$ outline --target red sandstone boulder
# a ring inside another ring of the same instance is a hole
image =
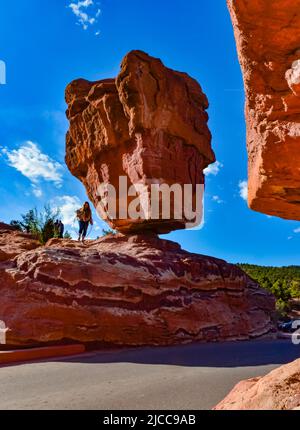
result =
[[[154,235],[124,236],[118,235],[102,238],[83,245],[73,241],[53,239],[44,247],[22,253],[13,260],[0,263],[0,319],[8,326],[7,343],[14,345],[26,345],[67,339],[84,342],[103,342],[121,345],[166,345],[196,341],[209,341],[247,339],[271,333],[274,329],[272,318],[274,310],[274,297],[260,287],[237,267],[215,258],[189,253],[180,249],[178,244],[158,238]]]
[[[252,209],[271,215],[289,219],[300,220],[300,118],[300,0],[278,0],[274,1],[258,0],[227,0],[233,24],[239,58],[243,73],[246,95],[246,111],[249,184],[249,204]]]
[[[29,250],[37,249],[40,245],[39,241],[35,240],[32,235],[20,232],[13,227],[9,225],[0,222],[0,262],[3,261],[9,260],[23,252]]]
[[[300,409],[300,358],[290,363],[282,366],[272,371],[265,376],[253,378],[239,382],[227,396],[213,409],[220,410],[281,410]]]
[[[196,199],[195,184],[204,184],[203,169],[216,160],[211,147],[211,137],[207,124],[208,117],[207,113],[208,101],[199,84],[185,73],[177,72],[165,67],[160,60],[152,57],[140,51],[131,51],[123,60],[118,78],[92,82],[81,79],[72,82],[66,89],[66,100],[68,104],[67,116],[70,122],[70,127],[66,141],[66,162],[71,172],[83,183],[92,202],[97,207],[100,200],[98,189],[100,184],[112,184],[119,193],[119,176],[125,176],[128,182],[127,191],[130,186],[146,185],[147,191],[152,184],[192,184],[193,188],[192,202]],[[102,208],[102,214],[113,228],[125,233],[150,230],[160,233],[166,233],[174,229],[184,228],[187,221],[183,213],[181,218],[175,219],[172,209],[170,219],[164,218],[160,212],[159,219],[134,220],[116,213],[116,220],[110,217],[107,208]],[[122,205],[128,206],[134,197],[129,197],[126,203],[120,199]],[[117,208],[120,203],[117,195]]]

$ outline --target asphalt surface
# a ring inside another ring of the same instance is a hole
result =
[[[155,347],[131,348],[109,351],[99,351],[62,359],[0,367],[0,410],[21,409],[96,409],[101,410],[130,409],[210,409],[222,399],[238,381],[267,373],[274,368],[300,357],[300,346],[293,345],[290,340],[251,341],[204,344],[197,344],[169,347]]]

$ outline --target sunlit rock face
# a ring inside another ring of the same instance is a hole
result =
[[[232,390],[214,409],[219,410],[300,410],[300,359],[279,367],[262,377],[257,377],[246,380],[240,381]]]
[[[300,58],[300,0],[279,0],[275,1],[259,0],[227,0],[233,24],[238,53],[244,79],[246,95],[246,112],[249,183],[249,204],[252,209],[271,215],[289,219],[300,220]]]
[[[11,259],[25,251],[32,250],[37,248],[41,246],[41,245],[32,235],[20,232],[15,228],[11,226],[4,223],[0,222],[0,262],[4,262]]]
[[[142,219],[134,220],[128,216],[120,216],[119,207],[127,209],[134,197],[129,196],[127,202],[119,194],[120,189],[119,180],[120,176],[125,177],[127,182],[126,191],[132,186],[144,185],[149,192],[151,184],[181,184],[192,184],[192,200],[195,208],[196,197],[196,184],[204,184],[203,169],[216,160],[211,147],[211,135],[207,125],[208,117],[207,113],[208,101],[199,84],[185,73],[178,72],[165,67],[161,61],[140,51],[131,51],[123,60],[118,78],[91,82],[81,79],[73,81],[66,89],[67,113],[70,124],[66,146],[66,162],[72,174],[82,181],[93,204],[99,208],[99,184],[112,184],[117,192],[116,198],[117,218],[112,220],[106,207],[102,208],[102,216],[108,216],[108,221],[112,227],[122,232],[128,233],[149,230],[159,233],[166,233],[174,229],[184,228],[187,221],[185,214],[181,212],[181,217],[175,216],[174,205],[172,200],[170,217],[165,216],[160,208],[159,219]]]

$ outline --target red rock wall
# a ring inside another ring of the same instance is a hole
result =
[[[62,341],[66,339],[83,342],[103,342],[122,345],[166,345],[196,341],[247,339],[270,333],[275,329],[271,318],[274,312],[274,297],[262,289],[243,272],[235,266],[215,258],[193,254],[181,250],[178,244],[149,235],[133,236],[109,236],[83,245],[73,241],[52,239],[47,246],[19,254],[16,258],[0,263],[0,319],[8,326],[7,342],[12,345],[29,345],[41,343]]]
[[[256,211],[289,219],[300,220],[300,57],[300,0],[227,0],[233,25],[239,59],[242,69],[244,79],[246,96],[246,105],[245,110],[247,129],[248,169],[249,181],[249,206]]]

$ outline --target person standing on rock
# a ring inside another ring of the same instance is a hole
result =
[[[59,237],[59,220],[57,219],[54,224],[54,237]]]
[[[64,225],[62,221],[60,220],[59,219],[58,226],[58,230],[59,238],[63,239],[64,235]]]
[[[76,211],[77,218],[79,222],[79,234],[78,241],[82,240],[83,243],[86,237],[89,224],[93,225],[92,212],[90,206],[88,202],[85,202],[82,208]]]

